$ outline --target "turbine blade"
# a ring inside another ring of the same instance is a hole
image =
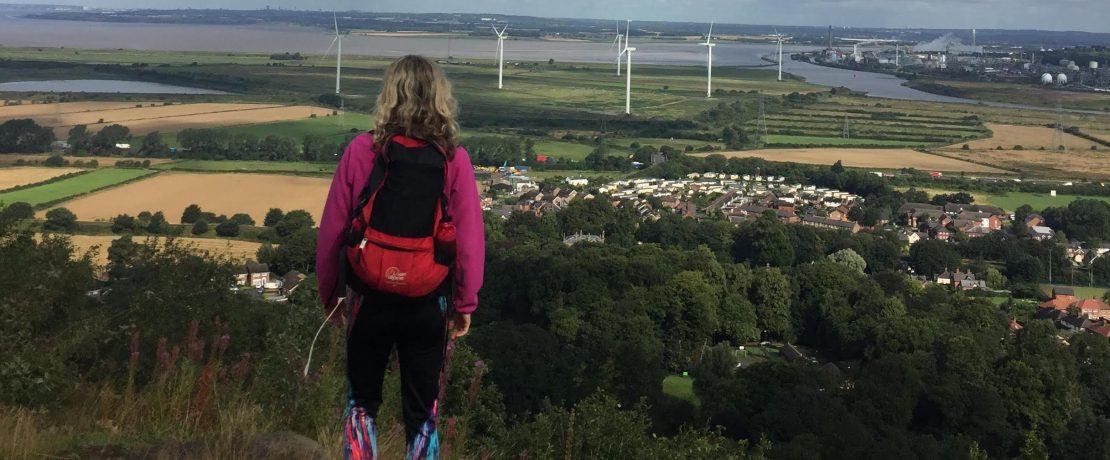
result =
[[[321,61],[325,60],[330,54],[330,52],[336,44],[336,43],[339,39],[338,35],[333,40],[329,46],[321,59]]]
[[[333,20],[335,28],[335,33],[337,37],[339,34],[337,22],[337,17],[335,13],[333,11]]]
[[[714,23],[712,21],[710,27],[709,32],[707,35],[707,44],[711,42],[712,32],[713,27]]]

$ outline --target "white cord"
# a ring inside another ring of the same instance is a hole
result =
[[[312,357],[315,345],[320,334],[330,320],[330,319],[338,309],[345,299],[346,298],[339,298],[336,305],[322,323],[317,331],[310,347],[304,371],[304,376],[307,377],[308,375]]]

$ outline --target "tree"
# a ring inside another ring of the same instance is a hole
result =
[[[1004,289],[1008,286],[1008,282],[1006,278],[999,270],[992,266],[988,266],[983,274],[983,278],[989,288],[996,289]]]
[[[931,276],[939,274],[947,270],[952,270],[960,267],[961,259],[958,252],[947,242],[939,240],[923,240],[914,244],[910,249],[911,265],[918,275]]]
[[[153,234],[168,234],[171,228],[169,223],[166,219],[163,212],[159,211],[151,215],[151,216],[146,227],[146,231]]]
[[[276,247],[270,246],[266,252],[261,247],[257,255],[259,261],[269,264],[272,272],[283,274],[293,270],[309,273],[313,272],[315,268],[315,261],[317,233],[313,228],[304,228],[284,239],[281,245]],[[237,225],[230,221],[220,226],[229,225]],[[218,235],[221,229],[217,226]],[[236,236],[234,235],[220,235],[224,236]]]
[[[30,219],[34,217],[34,209],[29,203],[23,202],[15,202],[3,208],[0,212],[0,221],[6,221]]]
[[[228,220],[235,222],[241,226],[254,226],[255,222],[248,214],[242,213],[238,213],[231,216]]]
[[[750,342],[759,339],[760,331],[758,318],[755,307],[746,296],[738,293],[727,294],[722,300],[718,309],[719,323],[719,333],[723,339],[739,344]]]
[[[40,126],[31,119],[13,119],[0,123],[0,153],[36,153],[49,151],[51,143],[56,139],[52,129]]]
[[[1009,257],[1006,261],[1006,270],[1009,280],[1014,283],[1029,283],[1044,282],[1045,271],[1039,258],[1023,253],[1019,253]]]
[[[103,127],[92,139],[92,153],[99,155],[107,155],[115,152],[117,144],[125,143],[131,137],[129,128],[118,124],[113,124]]]
[[[203,211],[199,205],[195,204],[191,204],[186,207],[182,214],[181,221],[182,224],[192,224],[198,221],[202,216]]]
[[[46,220],[43,225],[43,230],[72,232],[77,226],[77,216],[65,207],[52,209],[45,214]]]
[[[272,161],[296,161],[301,155],[295,141],[288,137],[275,135],[271,135],[264,138],[260,143],[259,148],[262,159]]]
[[[302,158],[305,161],[321,161],[325,156],[329,154],[328,149],[329,144],[323,136],[315,134],[308,134],[304,136],[302,144],[303,153]]]
[[[264,218],[264,226],[269,227],[274,227],[285,216],[282,210],[278,208],[271,208],[267,213]]]
[[[764,331],[772,337],[784,340],[790,340],[794,337],[790,309],[792,291],[790,279],[780,270],[776,268],[766,268],[755,271],[751,289],[749,296],[756,309],[757,323],[760,330]]]
[[[866,270],[867,264],[865,260],[857,253],[851,249],[843,249],[833,253],[828,256],[829,260],[849,268],[850,269],[857,272],[862,273]]]
[[[1104,284],[1110,284],[1110,255],[1104,255],[1094,260],[1091,265],[1091,269],[1093,273],[1093,277],[1097,283]]]
[[[315,225],[313,218],[309,213],[303,210],[292,210],[283,216],[274,226],[275,231],[280,238],[284,238],[289,236],[304,228],[313,228]]]
[[[779,267],[792,265],[794,258],[794,250],[789,239],[783,229],[783,224],[779,223],[773,215],[764,215],[755,221],[741,226],[734,235],[733,256],[738,261],[746,261],[755,266],[763,266],[767,265]]]
[[[136,227],[136,221],[134,217],[126,214],[121,214],[113,218],[111,229],[112,233],[120,233],[133,231]]]
[[[153,131],[144,136],[139,152],[141,155],[150,156],[165,156],[169,152],[169,147],[163,140],[161,134],[157,131]]]
[[[208,223],[204,220],[197,220],[193,225],[191,231],[192,235],[202,235],[208,232],[209,228]]]
[[[69,144],[74,153],[80,153],[89,152],[91,148],[91,140],[86,125],[82,124],[75,126],[68,131],[67,143]]]
[[[238,223],[230,220],[219,224],[216,228],[216,235],[224,237],[235,237],[239,235],[240,231],[240,227]]]
[[[843,165],[842,160],[838,160],[831,166],[830,170],[834,173],[839,174],[843,173],[847,170],[846,169]]]

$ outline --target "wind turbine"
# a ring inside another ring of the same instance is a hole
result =
[[[615,39],[611,45],[610,50],[612,50],[615,46],[618,53],[616,58],[617,68],[617,76],[621,76],[621,58],[623,54],[622,39],[625,36],[619,32],[619,20],[617,23]]]
[[[336,77],[336,87],[335,92],[338,96],[341,91],[340,85],[341,69],[342,45],[342,37],[338,30],[337,17],[333,12],[333,17],[335,37],[325,54],[325,58],[332,48],[333,47],[337,46]]]
[[[708,54],[707,57],[707,98],[712,98],[712,71],[713,47],[716,45],[711,42],[711,38],[713,23],[711,23],[706,42],[699,44],[707,47]]]
[[[777,33],[771,37],[777,39],[778,51],[778,81],[782,81],[782,73],[783,51],[783,41],[793,37],[786,37],[782,33]]]
[[[626,104],[625,113],[630,115],[631,87],[631,80],[632,54],[637,48],[627,46],[629,45],[630,20],[628,20],[626,27],[625,42],[625,46],[621,52],[622,55],[627,54],[626,71]]]
[[[497,49],[498,61],[498,89],[503,89],[503,63],[504,39],[508,36],[504,33],[507,29],[507,25],[503,27],[501,31],[498,31],[495,26],[490,25],[498,39]]]

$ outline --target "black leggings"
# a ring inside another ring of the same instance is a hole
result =
[[[439,375],[443,364],[446,333],[445,303],[438,294],[416,300],[377,292],[363,295],[347,341],[347,371],[353,405],[364,409],[368,415],[375,417],[382,402],[382,388],[384,375],[392,350],[396,346],[401,375],[402,409],[407,441],[411,442],[420,429],[432,416],[432,412],[439,390]]]

